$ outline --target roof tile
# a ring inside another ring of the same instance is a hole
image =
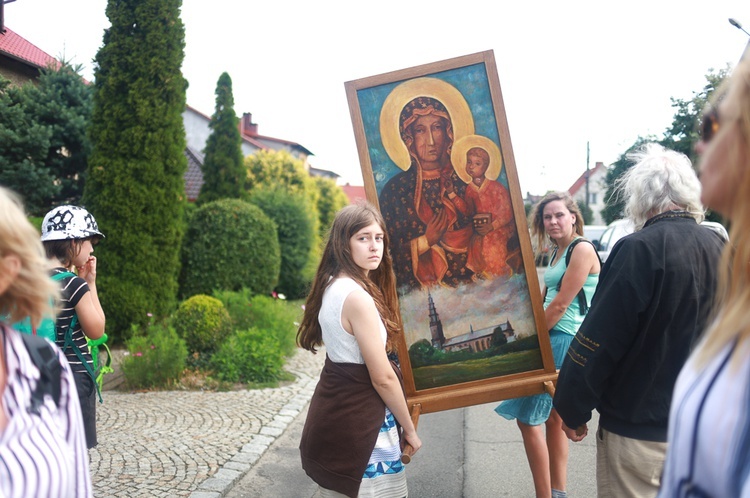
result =
[[[6,27],[4,33],[0,33],[0,53],[42,69],[49,66],[58,67],[59,61],[22,37],[10,29]]]

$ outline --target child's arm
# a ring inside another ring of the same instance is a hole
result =
[[[471,216],[474,214],[469,206],[466,201],[452,191],[446,194],[447,200],[444,201],[452,204],[459,212],[465,216]]]
[[[96,284],[96,258],[92,256],[84,266],[78,268],[78,275],[87,282],[90,291],[83,295],[76,305],[75,309],[84,334],[91,339],[98,339],[103,336],[105,329],[105,316],[99,300]]]

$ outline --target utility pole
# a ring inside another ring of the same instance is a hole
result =
[[[0,34],[5,33],[5,23],[4,4],[13,2],[16,0],[0,0]]]
[[[587,141],[587,153],[586,162],[585,185],[586,205],[588,208],[589,204],[589,166],[590,154],[589,141]]]

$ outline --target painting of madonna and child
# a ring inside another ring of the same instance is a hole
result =
[[[543,349],[540,344],[541,299],[512,152],[498,83],[491,51],[346,83],[368,200],[378,205],[386,223],[397,282],[405,342],[398,351],[408,393],[446,387],[545,369]]]

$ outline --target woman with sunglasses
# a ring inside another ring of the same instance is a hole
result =
[[[750,171],[750,59],[744,59],[718,93],[719,97],[704,118],[703,135],[695,150],[701,155],[700,174],[703,204],[730,220],[730,243],[725,246],[719,278],[718,303],[714,317],[700,343],[682,370],[675,387],[669,423],[668,452],[659,497],[750,497],[750,326]]]

